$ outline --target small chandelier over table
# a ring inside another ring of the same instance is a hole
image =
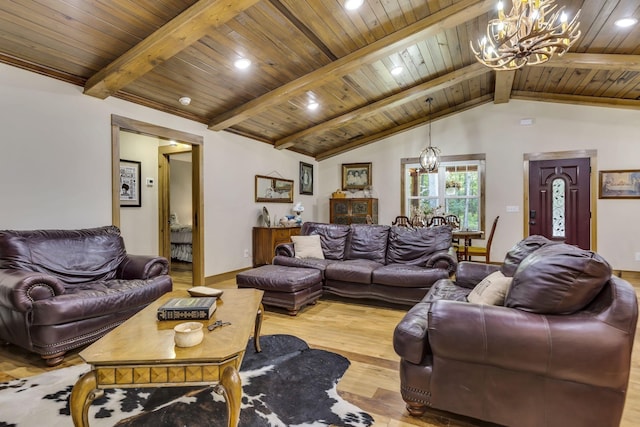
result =
[[[522,67],[527,64],[534,65],[546,62],[555,54],[562,55],[569,49],[580,36],[578,17],[580,9],[570,23],[564,10],[565,6],[558,8],[554,0],[512,0],[513,5],[510,13],[505,16],[503,1],[498,2],[498,18],[490,20],[487,29],[487,36],[478,42],[478,50],[471,41],[471,48],[479,62],[489,67],[499,70],[514,70]]]
[[[429,97],[426,101],[429,105],[429,114],[428,137],[428,145],[420,154],[419,158],[419,162],[423,170],[429,172],[433,172],[437,170],[440,162],[440,150],[436,147],[432,147],[431,142],[431,126],[432,120],[431,116],[432,108],[432,104],[433,98]]]

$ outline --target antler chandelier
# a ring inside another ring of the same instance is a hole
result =
[[[522,67],[527,64],[532,65],[544,63],[550,59],[554,54],[563,55],[580,36],[578,17],[581,11],[569,22],[563,6],[558,9],[555,0],[512,0],[513,5],[510,13],[505,15],[502,0],[498,4],[498,18],[490,20],[487,27],[487,35],[479,42],[477,51],[471,41],[471,48],[479,62],[489,67],[499,70],[514,70]]]

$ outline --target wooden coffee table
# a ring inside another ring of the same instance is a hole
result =
[[[259,337],[263,313],[262,299],[263,291],[254,289],[226,289],[217,303],[217,308],[210,320],[204,321],[204,339],[202,343],[186,349],[174,346],[174,326],[183,321],[157,321],[156,309],[171,297],[188,297],[187,291],[167,293],[81,352],[80,357],[93,368],[77,381],[70,396],[70,408],[74,426],[88,426],[88,410],[93,400],[101,396],[105,388],[118,388],[215,385],[215,391],[225,397],[229,414],[229,426],[237,426],[239,418],[242,392],[240,378],[238,373],[249,338],[253,332],[256,351],[260,352]],[[220,327],[210,332],[205,328],[217,320],[231,323],[231,325]]]

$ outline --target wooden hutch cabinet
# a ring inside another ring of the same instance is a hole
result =
[[[256,267],[262,265],[271,264],[272,260],[275,255],[275,248],[278,244],[291,242],[291,236],[297,236],[300,232],[300,227],[253,227],[253,266]]]
[[[353,223],[362,224],[366,224],[367,220],[367,216],[371,216],[373,224],[378,224],[378,198],[330,198],[330,223],[343,224],[349,225]]]

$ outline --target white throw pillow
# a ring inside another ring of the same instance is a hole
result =
[[[467,297],[469,302],[478,304],[497,305],[501,306],[504,305],[505,297],[513,279],[512,277],[505,277],[499,270],[487,276],[479,283],[476,286]]]
[[[307,236],[292,236],[291,238],[294,245],[295,255],[296,258],[307,258],[324,259],[324,256],[321,245],[320,236],[318,235],[311,235]]]

